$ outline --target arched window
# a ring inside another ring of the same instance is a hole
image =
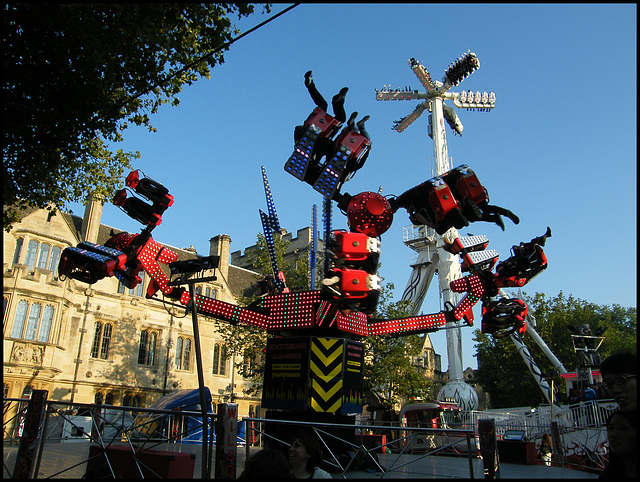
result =
[[[219,370],[219,363],[220,349],[220,345],[215,343],[213,353],[213,366],[212,373],[214,374],[218,374]]]
[[[253,376],[255,370],[255,366],[256,362],[254,353],[249,350],[245,351],[243,362],[244,368],[244,378]]]
[[[17,307],[11,334],[11,338],[19,338],[27,340],[36,340],[40,342],[49,342],[50,334],[54,313],[54,307],[46,304],[43,311],[42,304],[38,302],[34,302],[30,304],[25,300],[21,300]]]
[[[37,262],[36,267],[45,270],[53,271],[56,278],[57,278],[57,271],[59,259],[60,258],[61,248],[57,246],[52,246],[46,243],[41,243],[39,248],[39,252],[37,258]]]
[[[28,319],[26,331],[24,338],[28,340],[35,340],[40,316],[41,308],[41,303],[32,303]]]
[[[46,244],[47,243],[42,243],[40,247],[40,251],[37,264],[37,267],[41,269],[46,269],[49,253],[50,249],[50,245]]]
[[[40,328],[37,340],[41,342],[48,342],[53,318],[54,310],[52,305],[46,305],[43,314]]]
[[[61,252],[61,248],[57,246],[52,246],[50,258],[49,256],[48,270],[53,272],[55,277],[57,278],[58,270],[58,266]]]
[[[28,304],[25,300],[21,300],[18,304],[14,320],[13,327],[11,335],[12,338],[22,338],[22,334],[27,313],[28,309]]]
[[[136,290],[135,292],[136,296],[141,297],[144,295],[145,276],[145,272],[143,269],[139,274],[140,279],[141,279],[140,283],[136,286]]]
[[[188,371],[190,368],[190,362],[191,344],[192,342],[190,338],[186,337],[179,336],[177,339],[176,348],[175,365],[177,370],[183,370]]]
[[[95,330],[93,343],[91,351],[91,357],[107,360],[109,355],[110,342],[112,334],[112,324],[108,323],[104,323],[97,321],[94,326]]]
[[[128,294],[132,296],[137,296],[142,297],[144,294],[145,276],[145,272],[143,269],[138,275],[140,278],[140,283],[133,288],[128,290]],[[126,286],[120,279],[118,283],[118,288],[117,292],[121,294],[125,294]]]
[[[140,338],[138,360],[138,364],[150,366],[154,366],[155,360],[155,355],[157,338],[157,334],[155,331],[147,330],[142,330]]]
[[[16,246],[14,251],[14,255],[12,263],[12,266],[20,262],[19,261],[23,244],[24,240],[23,238],[18,238],[16,241]]]
[[[213,374],[220,375],[226,375],[227,362],[226,349],[225,345],[215,344],[213,354]]]
[[[30,240],[28,244],[26,256],[25,263],[28,267],[29,271],[33,271],[35,267],[37,251],[38,251],[38,242],[35,240]]]
[[[141,403],[141,398],[139,395],[125,394],[122,405],[126,407],[140,407]]]

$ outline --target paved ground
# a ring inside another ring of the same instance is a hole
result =
[[[380,472],[354,471],[347,472],[344,477],[348,479],[369,479],[390,478],[399,479],[432,478],[484,479],[483,462],[479,459],[472,459],[473,473],[472,475],[468,459],[463,457],[431,456],[384,454],[377,454],[379,462],[386,470],[384,474]],[[41,460],[37,478],[82,478],[86,470],[89,447],[88,443],[73,443],[47,442]],[[583,471],[544,465],[524,465],[501,463],[499,477],[505,479],[572,479],[596,479],[598,474]],[[197,479],[201,478],[202,468],[201,457],[202,449],[200,445],[178,444],[164,444],[161,449],[168,452],[196,454],[193,477]],[[3,453],[3,478],[10,478],[15,464],[17,446],[4,446]],[[246,449],[239,446],[236,463],[237,476],[243,471],[246,454]],[[335,479],[344,478],[339,474],[332,474]],[[251,447],[250,454],[260,449]],[[213,468],[212,477],[216,474]],[[215,451],[213,458],[215,462]]]
[[[401,479],[424,478],[469,478],[484,479],[483,464],[482,459],[472,459],[473,469],[472,475],[467,458],[440,456],[421,457],[417,455],[403,455],[399,457],[393,454],[378,454],[379,463],[388,471],[384,475],[380,473],[350,472],[346,474],[346,478],[396,478]],[[577,478],[575,479],[597,478],[597,474],[587,473],[582,471],[556,467],[549,467],[541,465],[522,465],[501,463],[499,477],[505,479],[536,479]]]

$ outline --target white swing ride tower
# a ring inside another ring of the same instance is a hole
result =
[[[429,111],[428,135],[432,138],[434,145],[434,164],[432,177],[447,173],[451,168],[446,139],[445,120],[455,133],[461,135],[463,127],[454,109],[443,102],[450,99],[455,107],[471,110],[490,111],[495,105],[495,93],[465,91],[458,93],[449,90],[480,67],[477,55],[469,51],[446,69],[442,82],[432,80],[428,71],[420,62],[412,58],[407,62],[427,92],[413,90],[393,90],[388,87],[376,92],[376,100],[423,100],[412,113],[394,123],[393,129],[401,133],[425,111]],[[410,301],[412,316],[419,314],[426,294],[435,273],[438,273],[441,300],[444,305],[457,306],[459,295],[451,291],[449,282],[462,277],[459,256],[443,250],[443,238],[453,241],[458,235],[456,228],[451,228],[440,237],[433,228],[424,225],[414,225],[409,228],[403,228],[404,243],[417,253],[411,262],[412,272],[401,299]],[[474,389],[464,381],[463,373],[461,329],[462,322],[448,322],[446,329],[449,381],[438,393],[438,400],[454,399],[464,411],[477,410],[478,398]]]

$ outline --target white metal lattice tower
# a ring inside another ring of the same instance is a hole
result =
[[[463,127],[454,109],[443,102],[450,99],[455,107],[473,110],[490,111],[495,105],[495,93],[466,92],[456,93],[449,91],[470,74],[479,68],[479,61],[474,53],[468,52],[448,67],[442,82],[432,80],[428,71],[420,62],[412,58],[407,62],[427,92],[408,89],[394,90],[387,87],[380,91],[376,90],[376,100],[423,100],[411,114],[394,123],[394,129],[401,133],[426,110],[430,112],[428,132],[434,143],[435,176],[441,175],[451,170],[446,139],[445,120],[455,133],[461,135]],[[449,282],[462,277],[459,257],[443,250],[443,238],[454,240],[457,236],[457,229],[451,228],[440,237],[431,227],[414,225],[408,231],[405,227],[403,238],[406,244],[418,253],[411,265],[413,270],[401,299],[411,301],[413,314],[418,315],[434,274],[438,272],[441,297],[445,306],[457,306],[458,294],[451,291]],[[454,398],[464,411],[477,410],[478,399],[474,389],[463,380],[461,329],[460,322],[449,322],[446,330],[449,371],[449,381],[438,395],[438,399]]]

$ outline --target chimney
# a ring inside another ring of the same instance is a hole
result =
[[[80,236],[82,241],[88,241],[97,244],[99,229],[101,222],[101,216],[103,208],[103,203],[94,199],[92,195],[90,195],[86,204],[84,215],[82,221]]]
[[[219,264],[219,269],[224,279],[228,280],[228,276],[230,260],[230,251],[231,237],[225,234],[221,234],[210,239],[210,251],[209,255],[211,256],[215,255],[220,257]]]

